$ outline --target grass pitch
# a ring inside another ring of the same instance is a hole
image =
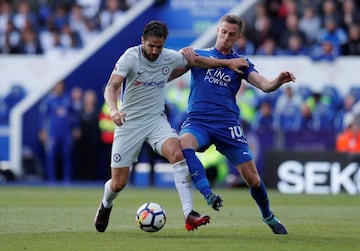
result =
[[[252,250],[296,251],[301,250],[321,251],[342,250],[347,251],[360,250],[360,197],[345,194],[324,196],[312,195],[284,195],[272,190],[268,191],[273,211],[288,228],[289,234],[284,236],[276,235],[261,221],[259,211],[246,189],[214,189],[224,197],[224,206],[219,213],[212,210],[198,192],[194,193],[195,208],[200,212],[212,215],[211,223],[193,232],[186,232],[181,209],[176,190],[170,189],[137,189],[129,187],[116,199],[107,231],[103,233],[97,233],[92,222],[103,192],[103,186],[85,187],[29,187],[1,186],[0,191],[0,251],[32,250],[61,251],[121,250],[152,251],[208,251],[219,250],[223,251]],[[140,230],[135,223],[135,213],[138,207],[146,201],[154,201],[163,205],[167,214],[167,222],[163,229],[156,233],[147,233]]]

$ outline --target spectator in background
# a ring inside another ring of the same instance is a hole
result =
[[[249,23],[248,30],[249,38],[254,44],[255,48],[257,48],[262,44],[263,44],[266,38],[274,35],[273,33],[271,20],[267,13],[266,7],[264,3],[260,2],[258,3],[257,3],[254,16],[250,17],[247,23],[248,25]]]
[[[258,47],[256,51],[256,55],[263,56],[272,56],[283,55],[283,53],[282,49],[278,46],[277,47],[276,41],[275,39],[271,37],[267,37],[264,41],[264,43]]]
[[[274,118],[271,103],[266,100],[262,100],[264,101],[261,101],[259,109],[251,126],[253,130],[262,131],[270,131],[274,130]]]
[[[20,53],[20,44],[21,36],[20,32],[15,26],[12,20],[10,19],[6,22],[6,26],[5,31],[3,35],[0,33],[0,39],[1,37],[0,45],[1,45],[0,49],[0,53],[5,54],[16,54]]]
[[[37,18],[36,14],[31,11],[31,7],[28,1],[20,1],[17,6],[17,11],[14,15],[13,18],[15,26],[20,30],[24,30],[27,27],[28,23],[32,23],[31,24],[35,31],[36,31],[38,27],[37,22]]]
[[[84,104],[83,95],[83,89],[79,86],[75,86],[71,88],[70,94],[71,100],[71,104],[73,111],[75,111],[78,116],[82,113]]]
[[[348,41],[348,37],[345,30],[339,27],[337,22],[335,18],[329,17],[325,19],[325,24],[323,29],[321,29],[318,38],[318,42],[323,45],[323,42],[327,41],[331,43],[333,47],[333,53],[337,56],[341,55],[341,46],[342,46]]]
[[[342,52],[344,56],[360,56],[360,23],[356,24],[351,24],[349,25],[348,34],[349,38],[347,42],[342,46]]]
[[[81,7],[83,14],[86,19],[94,19],[99,12],[102,6],[103,0],[76,0],[76,4]]]
[[[339,152],[354,154],[360,154],[360,115],[358,114],[349,114],[348,120],[348,125],[346,129],[341,133],[338,136],[336,140],[336,150]]]
[[[284,51],[284,55],[293,56],[300,56],[298,55],[308,56],[309,54],[307,47],[305,47],[303,42],[301,38],[296,34],[293,34],[289,36],[288,41],[288,45],[286,49]]]
[[[85,90],[83,97],[83,104],[80,116],[81,134],[79,141],[79,150],[80,164],[75,167],[75,178],[82,180],[97,180],[97,175],[99,160],[98,156],[99,148],[99,143],[100,133],[98,125],[98,120],[99,110],[97,104],[97,98],[96,93],[92,90]]]
[[[342,4],[342,10],[341,21],[340,26],[347,30],[348,30],[351,25],[360,23],[360,15],[359,10],[357,4],[354,0],[343,0],[341,4]]]
[[[339,53],[335,52],[334,46],[331,41],[327,40],[323,40],[320,45],[318,45],[314,46],[314,47],[310,53],[311,55],[312,60],[317,61],[324,61],[331,62],[335,61],[338,56],[338,54]]]
[[[294,131],[298,130],[300,124],[301,116],[301,112],[302,100],[300,96],[296,94],[291,86],[286,86],[284,92],[280,96],[277,101],[275,105],[274,115],[275,119],[275,128],[280,129]]]
[[[103,30],[108,27],[121,18],[124,14],[127,8],[124,2],[123,1],[115,0],[106,0],[104,9],[100,11],[99,16],[100,29]]]
[[[301,45],[302,44],[306,41],[306,37],[305,33],[300,30],[299,25],[299,21],[298,16],[294,14],[291,14],[286,17],[286,21],[285,23],[286,25],[284,30],[280,33],[279,46],[283,49],[287,48],[289,39],[292,35],[296,35],[301,41]]]
[[[326,25],[326,21],[330,19],[334,20],[336,24],[341,24],[341,12],[340,14],[341,9],[337,2],[334,0],[324,0],[326,1],[322,1],[321,5],[322,19],[322,26],[324,26]]]
[[[19,46],[19,52],[22,54],[34,55],[38,55],[43,54],[43,49],[38,38],[37,34],[33,29],[27,28],[29,29],[25,29],[22,31],[21,38]]]
[[[321,93],[316,93],[316,91],[313,95],[306,99],[305,101],[311,110],[314,120],[314,126],[315,130],[320,131],[330,131],[334,130],[334,125],[335,111],[329,102],[328,97],[327,97]]]
[[[307,5],[304,9],[303,15],[301,17],[299,21],[299,29],[303,32],[304,32],[306,39],[305,41],[307,46],[312,46],[316,43],[319,32],[321,28],[321,19],[317,12],[316,8],[311,5]]]
[[[301,106],[301,117],[300,124],[298,130],[308,130],[312,131],[315,130],[315,125],[313,115],[311,110],[307,103],[303,102]]]
[[[10,2],[6,1],[2,1],[4,2],[0,2],[0,37],[1,39],[1,35],[5,33],[7,29],[7,24],[11,19],[12,21],[13,14],[13,10],[12,10]],[[1,46],[1,42],[0,44]]]
[[[344,120],[347,115],[347,114],[352,113],[352,110],[356,102],[356,97],[351,93],[349,93],[344,97],[343,102],[343,106],[340,110],[336,112],[336,114],[334,122],[335,129],[338,133],[344,131],[347,127],[349,125],[345,125],[344,122],[346,120]]]
[[[73,157],[72,155],[74,138],[78,138],[80,134],[79,132],[80,128],[78,118],[72,108],[70,96],[66,91],[66,86],[64,81],[60,81],[55,86],[51,92],[42,101],[40,107],[40,125],[39,140],[43,143],[45,152],[45,173],[47,181],[52,182],[57,181],[61,177],[64,182],[70,182],[73,178]],[[57,174],[61,172],[61,176]]]
[[[82,169],[82,164],[84,161],[84,156],[87,156],[82,154],[82,138],[83,136],[81,120],[84,107],[83,90],[80,86],[75,86],[71,88],[70,93],[71,109],[76,120],[77,121],[79,121],[79,130],[77,130],[78,134],[79,135],[74,136],[72,149],[73,161],[75,167],[74,170],[74,179],[79,179],[81,178],[83,174],[82,174],[78,171]]]

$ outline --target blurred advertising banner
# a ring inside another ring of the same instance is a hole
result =
[[[294,194],[337,194],[344,192],[354,195],[360,193],[360,170],[359,166],[360,160],[360,155],[351,155],[343,153],[324,151],[318,151],[301,150],[297,151],[268,151],[266,154],[266,163],[264,179],[268,187],[274,188],[278,189],[281,193]]]

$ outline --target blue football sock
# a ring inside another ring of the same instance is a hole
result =
[[[258,187],[251,187],[250,190],[251,195],[256,202],[258,206],[261,211],[262,216],[264,219],[267,218],[272,215],[272,211],[271,213],[270,209],[269,201],[265,185],[261,179],[260,184],[260,186]]]
[[[187,162],[190,174],[191,174],[191,178],[196,187],[201,193],[206,199],[212,193],[210,185],[208,179],[207,179],[205,170],[202,164],[196,155],[194,150],[192,149],[184,149],[183,152],[185,158]]]

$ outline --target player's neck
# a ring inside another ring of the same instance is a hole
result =
[[[231,52],[231,47],[230,49],[218,47],[216,47],[217,50],[224,55],[230,54]]]

